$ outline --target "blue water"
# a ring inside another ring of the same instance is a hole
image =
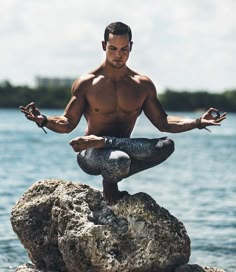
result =
[[[188,133],[174,134],[169,135],[175,142],[175,152],[166,162],[154,168],[138,174],[120,182],[120,188],[133,193],[143,191],[151,195],[155,200],[183,222],[191,239],[192,250],[190,263],[220,267],[230,272],[236,271],[236,150],[236,114],[230,114],[220,128],[212,128],[212,133],[202,130],[194,130]],[[30,185],[41,179],[50,178],[56,178],[85,183],[102,190],[100,176],[93,177],[86,174],[79,169],[76,163],[76,155],[68,144],[69,140],[77,136],[82,135],[86,124],[83,119],[77,130],[69,135],[59,134],[48,131],[47,135],[33,123],[26,120],[18,110],[0,110],[0,149],[1,153],[0,160],[0,272],[15,271],[15,267],[28,261],[27,253],[12,230],[9,218],[11,210],[14,204]],[[141,116],[133,134],[134,137],[149,137],[164,136],[147,121],[144,116]],[[63,110],[44,110],[44,114],[53,115],[62,114]],[[189,117],[197,117],[198,113],[178,113],[178,115]]]

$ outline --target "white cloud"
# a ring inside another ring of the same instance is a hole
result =
[[[130,58],[129,65],[134,69],[148,75],[159,85],[164,87],[169,86],[176,88],[206,88],[219,90],[236,86],[236,81],[234,73],[235,51],[236,36],[235,31],[236,23],[234,13],[236,9],[236,2],[232,0],[177,0],[151,0],[147,1],[135,0],[110,1],[106,0],[95,1],[89,0],[85,1],[69,0],[44,0],[40,1],[32,0],[2,0],[0,12],[0,33],[1,37],[0,50],[0,81],[8,77],[14,83],[32,83],[35,75],[57,76],[76,76],[96,67],[103,60],[103,54],[100,43],[103,38],[103,32],[106,25],[110,22],[120,20],[130,25],[133,31],[134,41],[134,48]]]

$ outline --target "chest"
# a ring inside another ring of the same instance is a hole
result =
[[[104,81],[93,85],[91,89],[87,93],[87,99],[91,110],[97,112],[113,112],[117,111],[124,112],[131,112],[138,111],[141,109],[145,99],[145,91],[141,85],[135,82],[124,81],[118,82],[108,81],[104,82]]]

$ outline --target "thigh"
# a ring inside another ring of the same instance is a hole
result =
[[[109,144],[109,148],[113,148],[118,149],[125,152],[126,153],[133,159],[138,160],[153,161],[154,158],[158,157],[158,155],[163,155],[163,153],[172,153],[173,147],[174,149],[174,144],[172,140],[167,137],[157,138],[152,139],[142,138],[121,138],[109,137],[107,138],[112,140]]]
[[[119,150],[111,149],[99,149],[91,148],[78,153],[77,157],[77,161],[82,170],[89,174],[93,175],[97,175],[105,173],[116,176],[122,171],[123,172],[130,164],[130,159],[128,155],[124,152]]]
[[[162,138],[152,139],[143,141],[143,139],[138,140],[134,142],[134,145],[136,145],[136,149],[134,154],[130,154],[132,161],[130,169],[129,176],[142,171],[153,167],[163,162],[173,153],[174,149],[174,142],[170,139],[168,137],[164,137]]]

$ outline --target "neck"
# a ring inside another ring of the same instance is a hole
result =
[[[117,68],[112,66],[112,65],[105,61],[103,64],[104,71],[107,77],[112,79],[113,80],[119,80],[127,75],[128,71],[128,68],[125,64],[123,67]]]

